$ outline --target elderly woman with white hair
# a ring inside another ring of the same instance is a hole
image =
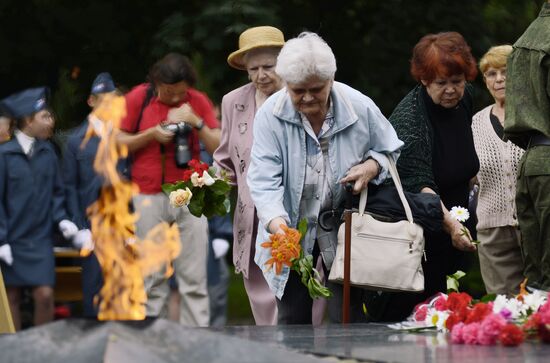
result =
[[[306,32],[286,42],[277,59],[276,73],[286,82],[286,87],[266,100],[255,116],[253,142],[247,180],[259,217],[258,235],[256,241],[255,261],[263,271],[265,279],[277,298],[279,324],[311,324],[312,301],[298,274],[285,266],[279,275],[264,266],[270,255],[270,250],[259,245],[269,239],[269,234],[282,233],[282,226],[296,227],[299,221],[305,218],[308,223],[308,229],[301,243],[305,255],[313,255],[315,261],[321,255],[325,269],[330,270],[337,243],[334,233],[326,238],[327,233],[317,226],[318,217],[323,210],[335,208],[343,202],[345,196],[344,183],[353,183],[354,192],[359,193],[370,182],[378,184],[385,180],[388,173],[383,154],[396,160],[402,144],[391,125],[371,99],[345,84],[334,81],[336,62],[332,49],[316,34]],[[329,316],[334,322],[340,319],[339,294],[334,291],[336,296],[329,300]],[[358,321],[363,313],[358,300],[356,306],[351,306],[352,320]]]

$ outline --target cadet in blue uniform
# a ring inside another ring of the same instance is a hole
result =
[[[54,226],[58,226],[65,238],[72,238],[77,232],[77,226],[66,219],[64,204],[64,191],[56,154],[51,144],[45,140],[52,132],[54,122],[46,102],[47,88],[33,88],[13,95],[1,101],[2,106],[6,108],[16,123],[16,127],[13,138],[0,146],[0,265],[6,286],[13,319],[16,329],[20,329],[20,320],[19,305],[22,286],[32,287],[34,302],[34,325],[45,323],[53,319],[53,288],[55,280],[53,244],[52,234]]]
[[[68,213],[72,221],[77,225],[80,230],[73,240],[75,247],[80,248],[86,244],[88,248],[92,246],[90,223],[86,215],[86,209],[98,199],[102,183],[100,178],[93,169],[93,165],[99,142],[99,137],[92,137],[85,146],[81,148],[89,123],[87,118],[68,138],[63,157],[63,175],[66,191]],[[102,278],[101,269],[96,256],[92,253],[82,261],[83,312],[85,317],[92,318],[97,317],[97,307],[93,303],[94,296],[98,294],[102,286]],[[99,74],[92,84],[90,95],[88,99],[88,105],[93,109],[100,103],[103,95],[116,91],[114,83],[109,73],[105,72]]]
[[[10,140],[12,131],[11,120],[8,115],[7,112],[0,108],[0,143],[2,143]]]

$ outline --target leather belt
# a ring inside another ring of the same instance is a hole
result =
[[[529,148],[536,146],[543,145],[550,146],[550,138],[549,138],[542,134],[538,133],[530,137]]]

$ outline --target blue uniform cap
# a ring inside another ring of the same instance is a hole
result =
[[[3,109],[7,110],[10,116],[14,118],[20,118],[31,115],[47,108],[47,100],[49,93],[49,89],[46,87],[39,87],[37,88],[27,89],[18,93],[13,94],[6,98],[0,101],[0,105]]]
[[[95,78],[92,84],[91,90],[90,94],[98,94],[112,92],[116,90],[115,85],[111,76],[108,72],[102,72]]]

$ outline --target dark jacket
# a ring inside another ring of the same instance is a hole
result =
[[[36,140],[32,158],[25,155],[18,141],[14,138],[8,142],[0,145],[0,245],[9,243],[12,250],[14,261],[12,266],[1,264],[6,285],[12,286],[35,285],[54,285],[53,228],[57,226],[60,221],[67,218],[64,207],[64,191],[57,156],[52,146],[48,141]]]
[[[88,121],[86,120],[78,127],[74,131],[68,138],[63,155],[63,178],[65,186],[67,202],[67,211],[71,220],[81,229],[90,229],[90,224],[86,214],[86,209],[98,199],[102,185],[101,179],[96,173],[93,168],[93,164],[100,138],[92,137],[83,148],[81,146],[85,136],[88,126]]]

